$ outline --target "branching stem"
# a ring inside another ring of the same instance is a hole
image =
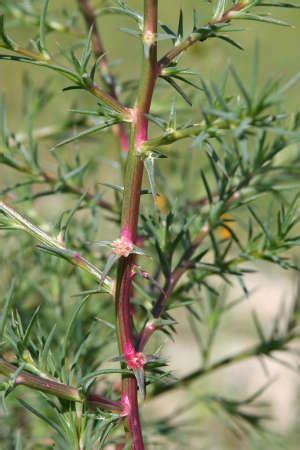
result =
[[[251,358],[265,355],[266,356],[270,356],[272,352],[279,351],[283,348],[283,342],[280,338],[277,340],[272,340],[268,341],[264,344],[260,343],[247,349],[244,349],[230,356],[225,357],[206,367],[201,368],[194,371],[174,383],[163,385],[156,387],[152,395],[154,397],[189,385],[193,382],[198,380],[200,377],[208,375],[215,371],[240,362],[247,360]],[[294,340],[299,338],[299,335],[293,333],[286,337],[285,340],[284,345],[286,345]]]
[[[169,66],[170,63],[187,50],[192,46],[198,42],[204,41],[212,35],[208,33],[204,37],[200,33],[194,32],[183,41],[168,52],[159,60],[158,65],[158,73],[163,76],[163,71],[165,67]],[[214,19],[207,24],[207,27],[219,26],[223,24],[225,25],[229,23],[234,16],[236,14],[240,11],[247,9],[249,6],[248,2],[241,0],[240,2],[235,4],[230,8],[224,12],[221,16]]]
[[[143,174],[143,161],[141,153],[141,145],[148,139],[148,119],[147,114],[150,109],[156,78],[157,56],[157,45],[155,36],[157,32],[158,0],[144,0],[144,23],[143,46],[143,68],[135,110],[135,119],[131,128],[130,145],[126,169],[123,201],[121,237],[133,243],[136,241],[141,189]],[[131,255],[127,258],[122,257],[119,262],[117,278],[116,295],[116,314],[119,346],[121,355],[124,356],[126,366],[126,358],[136,353],[133,325],[130,309],[130,298],[132,289],[134,257]],[[125,420],[125,427],[133,450],[143,450],[144,446],[139,416],[137,393],[137,382],[133,374],[129,376],[123,376],[122,383],[122,399],[128,406],[128,414]]]
[[[92,406],[108,411],[122,414],[123,410],[123,406],[121,402],[113,401],[95,393],[91,393],[84,395],[76,388],[59,382],[49,378],[44,378],[30,373],[23,370],[16,377],[13,381],[14,386],[23,385],[42,392],[53,395],[59,398],[67,400],[81,403],[85,402]],[[2,358],[0,358],[0,373],[8,377],[13,377],[17,370],[16,366],[8,362]]]

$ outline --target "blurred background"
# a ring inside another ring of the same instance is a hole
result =
[[[223,422],[221,418],[200,405],[193,409],[193,415],[198,425],[198,431],[191,434],[191,445],[198,449],[222,450],[231,449],[279,449],[298,450],[300,443],[300,385],[295,360],[291,361],[295,370],[267,361],[262,365],[256,358],[218,371],[192,386],[189,396],[191,400],[201,392],[218,392],[234,398],[244,398],[253,393],[271,377],[275,381],[263,395],[263,400],[270,404],[269,412],[272,418],[268,423],[270,433],[242,436]],[[286,81],[300,71],[300,11],[281,10],[276,12],[280,18],[292,24],[292,28],[252,23],[242,24],[246,31],[236,33],[238,41],[246,50],[240,51],[215,38],[202,45],[196,45],[185,55],[182,65],[199,72],[204,80],[219,82],[228,63],[234,63],[245,82],[251,79],[254,47],[258,43],[260,51],[260,85],[264,84],[270,77],[281,78]],[[255,266],[257,272],[247,277],[246,284],[254,293],[237,307],[227,320],[222,323],[214,349],[215,358],[227,355],[250,345],[256,341],[253,325],[250,318],[254,307],[267,330],[284,300],[288,309],[295,294],[297,278],[293,272],[276,269],[266,263]],[[35,118],[34,127],[45,127],[63,119],[74,104],[86,107],[95,104],[92,98],[72,92],[60,93],[64,84],[58,77],[38,69],[0,61],[0,92],[5,95],[10,130],[20,133],[25,130],[22,85],[25,72],[36,88],[46,82],[55,95],[40,115]],[[140,69],[138,65],[140,50],[137,40],[119,31],[120,27],[132,26],[130,22],[118,16],[106,15],[99,17],[99,25],[106,50],[113,72],[123,81],[137,77]],[[183,313],[175,342],[165,341],[163,352],[177,375],[183,375],[200,366],[199,349],[194,337],[188,330],[187,319]],[[160,0],[161,21],[173,28],[177,27],[179,7],[183,9],[185,29],[191,30],[193,7],[201,12],[201,21],[205,22],[209,9],[207,3],[201,0]],[[101,150],[96,157],[100,167],[100,173],[92,174],[93,182],[112,183],[118,181],[118,172],[113,164],[116,154],[115,141],[107,134],[102,139]],[[155,401],[145,407],[145,417],[164,417],[181,405],[187,394],[179,391],[166,396],[164,401]],[[60,210],[64,209],[70,200],[60,196],[37,199],[34,206],[45,221],[54,220]],[[164,181],[168,175],[179,191],[187,187],[196,198],[201,194],[191,176],[191,186],[186,187],[186,182],[172,173],[172,163],[165,168]],[[36,28],[28,26],[16,30],[11,22],[10,32],[18,42],[25,41],[36,32]],[[289,112],[299,108],[299,83],[288,92],[285,105]],[[14,171],[0,166],[0,189],[18,182]],[[60,2],[50,1],[50,11],[76,11],[76,0],[60,0]],[[52,34],[49,39],[53,49],[58,41],[61,47],[70,46],[72,37]],[[108,239],[115,235],[116,229],[102,220],[102,239]],[[41,150],[49,167],[56,166],[48,155],[50,143],[46,141],[41,142]],[[94,151],[97,144],[92,139],[83,151],[89,153]],[[232,287],[227,295],[233,299],[239,295],[239,288]],[[141,8],[142,1],[129,0],[129,6]],[[168,41],[160,43],[160,52],[168,48]],[[95,8],[100,7],[103,2],[94,1]],[[168,92],[162,91],[165,96],[167,102],[170,97]],[[174,448],[183,448],[181,444],[174,442]],[[6,450],[5,445],[0,442],[0,448]],[[63,153],[68,156],[68,148]],[[155,97],[154,108],[158,101]]]

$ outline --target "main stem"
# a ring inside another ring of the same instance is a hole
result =
[[[141,152],[141,147],[148,137],[148,120],[147,115],[150,109],[157,73],[157,46],[156,41],[158,10],[158,0],[144,0],[143,63],[142,74],[134,113],[135,117],[131,128],[130,143],[125,175],[121,231],[121,238],[132,243],[136,243],[140,200],[140,196],[143,174],[143,160]],[[124,359],[123,364],[126,368],[126,356],[136,354],[136,346],[134,335],[133,323],[130,311],[130,298],[132,289],[134,256],[130,254],[128,258],[123,257],[119,259],[116,289],[116,316],[120,354]],[[134,374],[122,376],[122,400],[127,406],[127,415],[124,420],[125,424],[125,429],[133,450],[143,450],[144,446],[139,415],[139,410],[137,394],[137,383]]]

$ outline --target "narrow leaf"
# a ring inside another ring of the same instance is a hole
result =
[[[95,134],[117,123],[117,119],[112,119],[104,122],[96,126],[83,131],[68,138],[56,144],[51,150],[55,150],[58,148],[82,138],[84,138]]]
[[[46,31],[47,27],[46,22],[47,14],[48,10],[49,0],[43,0],[42,2],[42,6],[40,19],[39,40],[39,46],[42,53],[49,58],[48,54],[46,50]]]

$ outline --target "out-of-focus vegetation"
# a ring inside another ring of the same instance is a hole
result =
[[[174,317],[183,320],[172,344],[165,338],[163,352],[178,377],[198,370],[203,348],[194,342],[198,339],[204,345],[218,333],[214,346],[214,357],[210,360],[210,344],[203,366],[214,361],[223,361],[218,372],[205,375],[186,392],[171,390],[163,400],[149,400],[144,409],[146,436],[160,433],[164,440],[153,441],[153,448],[183,449],[189,446],[196,449],[298,449],[300,439],[299,382],[294,352],[299,361],[299,348],[296,343],[287,358],[276,357],[278,365],[267,361],[268,351],[255,352],[257,341],[280,340],[289,325],[291,335],[299,315],[296,268],[300,251],[287,244],[292,263],[289,271],[274,267],[268,262],[256,264],[253,259],[244,284],[235,282],[229,287],[222,287],[217,272],[205,291],[206,298],[199,310],[189,305],[190,295],[186,297],[186,310],[177,312]],[[96,202],[121,202],[120,191],[111,189],[112,184],[120,185],[124,159],[119,153],[117,141],[110,131],[73,142],[53,152],[53,145],[69,137],[69,119],[73,121],[71,131],[75,134],[82,130],[82,125],[95,125],[94,116],[75,115],[69,111],[95,109],[95,99],[81,91],[61,91],[65,84],[56,74],[38,68],[0,60],[0,89],[7,114],[5,121],[18,150],[28,157],[25,148],[38,144],[40,161],[47,174],[33,186],[13,167],[0,166],[0,187],[2,197],[13,203],[45,231],[64,239],[67,247],[89,251],[98,265],[105,265],[106,255],[90,245],[90,241],[109,241],[117,236],[119,225],[116,211],[99,210]],[[114,329],[111,298],[95,294],[83,301],[83,294],[92,290],[90,273],[79,273],[64,261],[34,250],[32,239],[11,232],[0,236],[1,321],[7,304],[14,311],[8,333],[11,346],[6,355],[8,359],[14,351],[24,368],[40,375],[57,376],[56,354],[60,354],[61,381],[72,384],[87,375],[87,370],[80,374],[73,367],[84,360],[84,368],[114,367],[117,349],[112,337]],[[207,82],[220,83],[232,61],[244,85],[252,89],[254,54],[259,54],[259,74],[256,85],[262,87],[273,78],[282,80],[283,85],[300,71],[300,11],[287,9],[280,11],[280,18],[295,26],[290,28],[248,21],[243,27],[246,31],[235,31],[234,36],[246,51],[241,51],[218,39],[212,39],[202,45],[193,46],[182,58],[182,67],[192,67]],[[20,386],[4,401],[0,414],[0,449],[54,449],[50,429],[55,429],[56,411],[62,410],[66,429],[74,417],[67,403],[53,406],[51,398],[31,391]],[[184,216],[183,202],[194,202],[206,195],[199,168],[208,173],[211,169],[208,162],[200,162],[199,151],[191,142],[180,141],[171,148],[170,157],[157,168],[156,180],[160,195],[155,201],[161,217],[154,213],[153,224],[148,216],[145,235],[155,241],[152,228],[164,223],[169,212],[179,207],[182,215],[175,228]],[[112,15],[100,15],[98,21],[112,71],[120,81],[134,87],[139,69],[140,51],[138,40],[118,29],[132,26],[130,19]],[[74,15],[74,29],[69,33],[49,33],[48,47],[61,58],[61,49],[79,41],[84,28],[75,0],[50,1],[50,16]],[[200,11],[203,23],[209,18],[210,4],[201,0],[160,0],[160,21],[177,28],[179,8],[183,10],[185,30],[191,28],[194,8]],[[192,93],[193,107],[187,110],[184,101],[159,80],[152,107],[157,115],[165,113],[165,105],[174,102],[180,117],[187,121],[201,111],[203,99],[198,91]],[[19,43],[38,33],[38,28],[28,16],[19,27],[20,18],[6,7],[9,2],[0,0],[0,8],[7,16],[6,29]],[[223,243],[237,234],[246,237],[248,224],[243,210],[224,217],[217,236]],[[255,206],[270,228],[275,229],[281,218],[275,200],[270,195],[258,200]],[[299,106],[300,84],[295,83],[284,94],[284,111],[296,111]],[[117,397],[119,393],[119,375],[104,375],[96,388]],[[69,182],[79,166],[85,181],[81,196],[70,196]],[[293,189],[283,195],[284,202],[291,205],[290,217],[296,212],[299,183],[295,177]],[[27,327],[40,304],[37,318],[32,324],[31,353],[27,351],[26,333],[22,327]],[[262,414],[251,408],[260,388],[270,384],[263,394]],[[298,154],[293,142],[280,161],[284,163]],[[143,203],[142,212],[146,216],[154,205],[150,194]],[[33,412],[46,411],[49,426],[32,414],[31,407],[37,408]],[[261,356],[244,363],[243,347]],[[107,431],[106,417],[98,416],[99,435]],[[46,177],[56,172],[58,164],[64,174],[59,173],[49,189]],[[228,97],[237,93],[233,75],[228,82]],[[134,89],[120,95],[123,101],[132,101]],[[226,356],[238,354],[234,368],[226,362]],[[99,192],[86,209],[85,201],[91,191]],[[161,55],[170,47],[170,41],[160,41]],[[141,0],[128,1],[132,8],[142,9]],[[254,210],[251,214],[256,227],[263,228]],[[95,10],[111,2],[93,1]],[[149,345],[152,352],[157,351],[158,339]],[[146,259],[145,266],[151,272],[154,262]],[[228,311],[219,323],[221,309],[228,307]],[[99,448],[87,442],[85,449]],[[150,301],[141,287],[144,302]],[[201,320],[206,321],[207,328],[201,329]],[[57,438],[63,448],[64,435]],[[19,397],[26,400],[25,407],[18,401]],[[192,81],[200,85],[200,78],[196,76]],[[179,439],[178,429],[182,430],[183,441]],[[211,171],[208,176],[209,183],[214,177]],[[38,370],[35,360],[40,355]],[[192,296],[202,295],[194,290]]]

